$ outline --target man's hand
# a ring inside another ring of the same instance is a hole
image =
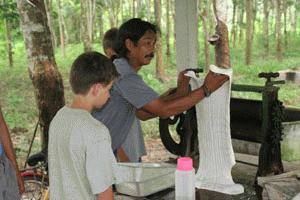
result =
[[[129,158],[128,157],[122,147],[120,147],[117,151],[117,155],[119,163],[120,162],[130,162]]]
[[[180,85],[188,85],[190,80],[190,77],[185,75],[187,72],[187,70],[185,70],[181,71],[178,75],[177,84],[178,88]]]
[[[177,83],[177,92],[185,93],[189,91],[187,90],[190,88],[188,88],[190,80],[190,77],[189,76],[185,76],[185,73],[187,73],[187,70],[184,70],[180,72],[178,76]]]
[[[221,74],[218,74],[211,71],[209,71],[209,72],[206,76],[203,84],[205,85],[207,89],[211,92],[213,92],[219,88],[228,80],[229,80],[229,77],[225,75]]]

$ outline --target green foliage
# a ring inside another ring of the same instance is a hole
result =
[[[2,19],[5,18],[9,20],[13,20],[18,19],[19,16],[17,10],[17,6],[16,2],[12,1],[10,2],[5,2],[0,4],[0,16]]]

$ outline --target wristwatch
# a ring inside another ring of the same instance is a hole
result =
[[[203,89],[205,97],[209,97],[211,95],[211,91],[205,86],[207,85],[203,85]]]

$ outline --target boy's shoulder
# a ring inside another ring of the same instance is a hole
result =
[[[109,142],[111,141],[109,131],[107,127],[100,121],[96,120],[91,114],[88,115],[81,118],[81,119],[76,125],[77,128],[80,133],[85,140],[89,142],[93,142],[95,140],[104,140]]]
[[[70,108],[66,106],[65,106],[59,110],[53,120],[51,124],[57,127],[62,127],[60,128],[68,127],[73,129],[71,130],[82,133],[88,137],[95,137],[93,136],[99,137],[104,136],[105,138],[107,134],[109,134],[107,127],[101,122],[97,120],[88,112],[84,110]]]

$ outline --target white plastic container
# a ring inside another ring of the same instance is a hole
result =
[[[192,164],[193,162],[191,158],[187,157],[182,157],[177,160],[177,168],[175,172],[175,194],[176,200],[195,200],[195,171]]]
[[[119,178],[124,180],[120,183],[116,184],[116,188],[117,192],[123,194],[136,197],[144,197],[174,186],[175,184],[174,174],[176,169],[176,166],[172,164],[162,163],[118,163],[118,169],[120,174],[116,175],[121,177]]]

